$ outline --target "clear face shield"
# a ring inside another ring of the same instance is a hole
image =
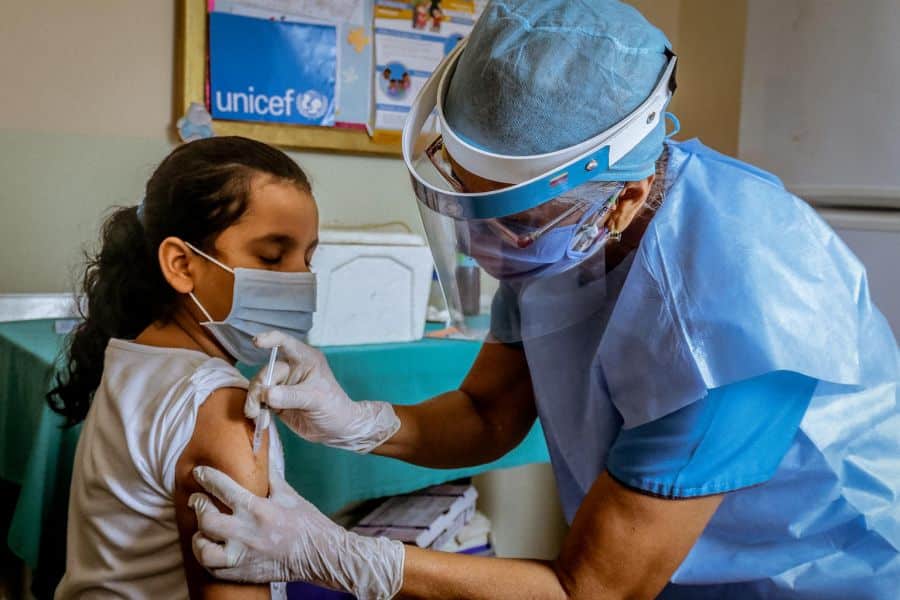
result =
[[[542,294],[539,290],[555,286],[554,296],[568,286],[568,271],[581,264],[595,259],[611,236],[606,219],[624,185],[617,182],[589,182],[527,210],[493,217],[464,219],[447,216],[419,202],[420,211],[449,313],[449,325],[453,334],[462,337],[507,342],[521,341],[524,332],[517,324],[491,328],[491,312],[509,312],[517,316],[520,297],[528,294],[533,304]],[[448,190],[456,187],[442,174],[449,163],[427,156],[420,171],[429,175],[430,180],[443,180]],[[543,327],[532,316],[528,330],[538,334],[547,334],[558,327],[545,318]],[[491,307],[501,299],[505,300],[504,306]]]
[[[443,119],[442,95],[466,43],[462,42],[439,66],[414,103],[403,132],[403,151],[449,313],[448,328],[455,336],[507,343],[542,336],[577,323],[592,306],[559,312],[555,307],[584,281],[578,273],[586,269],[602,269],[603,246],[618,235],[608,228],[607,219],[625,185],[621,182],[598,180],[613,159],[623,156],[656,126],[670,95],[667,88],[653,95],[630,117],[608,131],[577,146],[552,153],[530,156],[503,156],[473,147],[456,136]],[[457,165],[486,179],[509,184],[489,191],[468,190],[451,166],[450,156]],[[662,79],[668,81],[674,66],[674,57]]]

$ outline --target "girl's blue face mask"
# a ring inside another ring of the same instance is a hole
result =
[[[188,294],[208,320],[201,323],[228,352],[231,356],[248,365],[261,365],[268,360],[270,350],[257,348],[252,341],[256,335],[273,330],[278,330],[303,340],[312,326],[312,316],[316,308],[316,279],[314,274],[309,272],[284,272],[244,268],[231,268],[186,242],[193,251],[223,269],[233,274],[235,278],[231,309],[228,316],[222,321],[215,321],[192,292]]]

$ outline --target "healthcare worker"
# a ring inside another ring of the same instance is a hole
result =
[[[675,57],[664,35],[632,8],[610,0],[494,0],[465,41],[440,65],[416,99],[403,134],[404,154],[456,329],[466,336],[478,331],[478,319],[464,316],[453,272],[458,260],[475,260],[496,285],[486,343],[461,387],[414,407],[351,401],[336,382],[321,354],[278,332],[259,337],[260,347],[282,344],[287,363],[279,368],[279,386],[250,394],[249,415],[264,401],[301,437],[333,447],[388,456],[433,468],[483,464],[513,449],[540,416],[570,531],[555,562],[453,556],[354,535],[335,525],[279,479],[267,499],[252,496],[217,471],[201,467],[194,475],[234,513],[221,512],[201,493],[192,499],[201,527],[193,549],[216,576],[246,581],[307,580],[369,598],[809,598],[894,599],[900,597],[900,421],[897,342],[870,297],[864,268],[831,229],[773,176],[693,142],[667,142],[665,110],[675,86]],[[436,107],[439,138],[428,119]]]

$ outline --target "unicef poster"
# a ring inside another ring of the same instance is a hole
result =
[[[337,29],[334,25],[267,20],[212,11],[209,15],[210,90],[209,95],[211,114],[217,119],[286,123],[302,125],[334,126],[335,120],[336,76],[338,70]]]

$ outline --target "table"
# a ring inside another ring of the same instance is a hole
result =
[[[43,398],[56,369],[65,338],[55,333],[53,320],[0,323],[0,478],[21,484],[21,491],[8,536],[9,547],[35,572],[35,595],[51,594],[64,568],[66,514],[71,470],[80,427],[61,429],[62,418],[50,410]],[[279,424],[285,451],[286,478],[299,492],[328,514],[354,501],[405,492],[494,469],[548,461],[547,449],[537,424],[518,448],[499,460],[476,468],[449,470],[426,469],[379,456],[363,456],[306,443]],[[336,378],[353,399],[383,399],[398,404],[413,404],[458,386],[481,346],[472,342],[427,339],[412,343],[323,348]],[[242,368],[246,375],[254,370]]]

